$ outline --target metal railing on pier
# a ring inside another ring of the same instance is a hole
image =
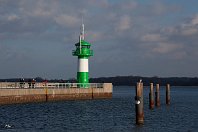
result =
[[[46,82],[41,83],[37,83],[23,82],[0,82],[0,88],[3,89],[7,89],[5,88],[9,89],[22,88],[53,88],[51,89],[55,88],[57,89],[72,88],[103,88],[104,86],[104,84],[102,83],[44,83]]]

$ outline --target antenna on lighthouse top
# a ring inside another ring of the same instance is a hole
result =
[[[79,38],[79,43],[80,55],[81,53],[81,47],[82,49],[81,44],[81,40],[84,40],[84,28],[83,19],[83,15],[82,17],[82,21],[81,28],[81,32]]]
[[[82,19],[81,32],[81,39],[84,40],[84,32],[85,34],[84,29],[83,17],[82,15]]]

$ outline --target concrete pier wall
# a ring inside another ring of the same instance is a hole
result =
[[[112,97],[112,93],[113,87],[111,83],[104,83],[102,88],[91,88],[93,87],[87,88],[51,88],[53,87],[47,88],[31,88],[33,89],[27,88],[0,88],[0,105],[7,104],[21,103],[36,102],[54,101],[63,100],[73,100],[92,99],[106,98],[110,98]],[[12,83],[12,85],[14,85],[16,86],[17,84]]]

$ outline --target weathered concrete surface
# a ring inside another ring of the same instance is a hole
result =
[[[92,88],[83,89],[81,88],[72,88],[70,89],[48,89],[47,91],[48,101],[66,100],[71,100],[86,99],[92,99]]]
[[[7,104],[24,103],[33,102],[42,102],[46,101],[46,96],[44,95],[22,95],[20,96],[1,96],[0,99],[0,105]]]
[[[113,87],[111,83],[105,83],[103,87],[104,88],[58,88],[60,89],[54,88],[43,88],[25,89],[21,89],[17,88],[13,89],[3,88],[5,89],[0,89],[0,105],[5,104],[23,103],[34,102],[56,101],[63,100],[73,100],[92,99],[107,98],[111,98],[112,96],[112,87]]]

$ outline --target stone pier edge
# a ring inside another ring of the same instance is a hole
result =
[[[112,83],[104,83],[103,88],[58,88],[60,89],[54,88],[45,88],[23,89],[17,88],[19,89],[0,89],[0,105],[8,104],[27,103],[39,102],[56,101],[73,100],[77,100],[96,99],[101,99],[112,98],[112,95],[113,87]]]

